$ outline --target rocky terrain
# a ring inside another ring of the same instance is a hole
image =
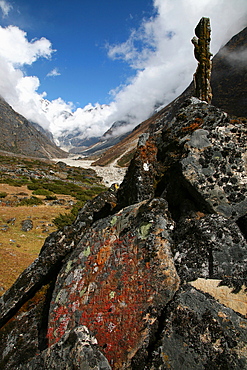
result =
[[[105,166],[101,166],[93,165],[91,164],[95,161],[81,157],[75,156],[76,157],[63,158],[62,161],[68,165],[78,167],[80,167],[84,169],[93,169],[102,180],[102,182],[106,187],[110,187],[111,185],[115,183],[119,184],[122,182],[127,169],[126,167],[121,167],[115,162],[117,161],[112,162]]]
[[[46,239],[38,257],[19,277],[13,285],[0,299],[0,367],[4,369],[31,370],[41,369],[144,370],[187,369],[204,370],[247,369],[247,301],[246,297],[247,277],[247,155],[246,151],[247,119],[229,115],[226,111],[190,95],[188,88],[185,96],[179,98],[152,119],[152,125],[140,137],[123,181],[119,187],[113,184],[109,189],[85,203],[73,223],[53,233]],[[205,83],[206,95],[209,90]]]

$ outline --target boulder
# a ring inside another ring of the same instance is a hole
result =
[[[167,203],[161,199],[154,199],[149,202],[145,201],[126,208],[114,215],[98,221],[85,234],[59,274],[51,302],[48,326],[49,345],[57,344],[68,330],[73,330],[80,325],[87,326],[96,337],[102,352],[107,358],[111,366],[115,369],[128,368],[134,355],[141,348],[145,352],[163,307],[171,300],[179,285],[179,279],[174,266],[171,251],[171,235],[174,225],[167,212]]]
[[[23,220],[21,224],[22,226],[21,230],[25,232],[32,230],[33,226],[33,223],[31,219],[25,219],[27,220]]]
[[[168,305],[163,318],[163,329],[160,335],[160,340],[158,345],[152,349],[151,360],[147,368],[151,370],[162,369],[190,370],[213,369],[231,369],[239,370],[247,368],[247,354],[246,350],[247,340],[246,332],[247,320],[230,309],[220,304],[208,295],[198,291],[192,287],[183,287],[176,295],[173,301]],[[144,367],[139,367],[139,369],[144,369]]]

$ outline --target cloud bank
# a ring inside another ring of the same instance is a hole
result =
[[[196,68],[196,62],[193,55],[193,46],[190,41],[194,34],[194,28],[203,15],[211,19],[212,37],[211,50],[214,55],[232,36],[246,26],[247,6],[246,0],[172,0],[154,0],[153,4],[155,12],[151,18],[144,19],[140,27],[131,31],[128,39],[123,43],[106,46],[108,57],[114,60],[121,60],[128,64],[133,70],[133,76],[123,85],[110,92],[113,101],[108,105],[89,104],[83,108],[75,108],[73,103],[65,102],[61,97],[49,102],[44,99],[46,94],[36,93],[41,81],[35,76],[26,76],[24,72],[25,66],[33,63],[39,58],[51,58],[54,51],[50,41],[45,38],[28,41],[26,33],[13,25],[6,28],[0,27],[0,95],[17,111],[26,117],[52,132],[53,136],[58,139],[65,132],[79,132],[82,138],[102,135],[116,120],[126,120],[129,124],[128,128],[133,127],[148,117],[153,111],[155,104],[167,104],[179,95],[188,85]],[[9,11],[5,1],[0,1],[0,7],[6,16]],[[59,76],[59,70],[53,69],[47,76]]]

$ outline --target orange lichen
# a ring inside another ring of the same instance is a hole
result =
[[[187,126],[183,127],[182,126],[182,131],[187,132],[192,132],[200,128],[201,128],[201,127],[203,123],[203,119],[199,118],[196,118],[194,121],[194,122]]]
[[[137,152],[137,157],[138,155],[143,162],[149,161],[147,162],[151,163],[155,161],[156,161],[157,154],[157,150],[158,150],[155,144],[152,140],[147,140],[145,145],[138,147]]]

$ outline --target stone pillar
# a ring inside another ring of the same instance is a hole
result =
[[[194,75],[195,96],[201,100],[210,103],[212,99],[212,92],[210,84],[211,70],[212,66],[210,48],[210,37],[211,31],[209,18],[202,17],[195,29],[195,37],[191,40],[194,45],[194,51],[195,57],[198,61],[198,66],[196,71]]]

